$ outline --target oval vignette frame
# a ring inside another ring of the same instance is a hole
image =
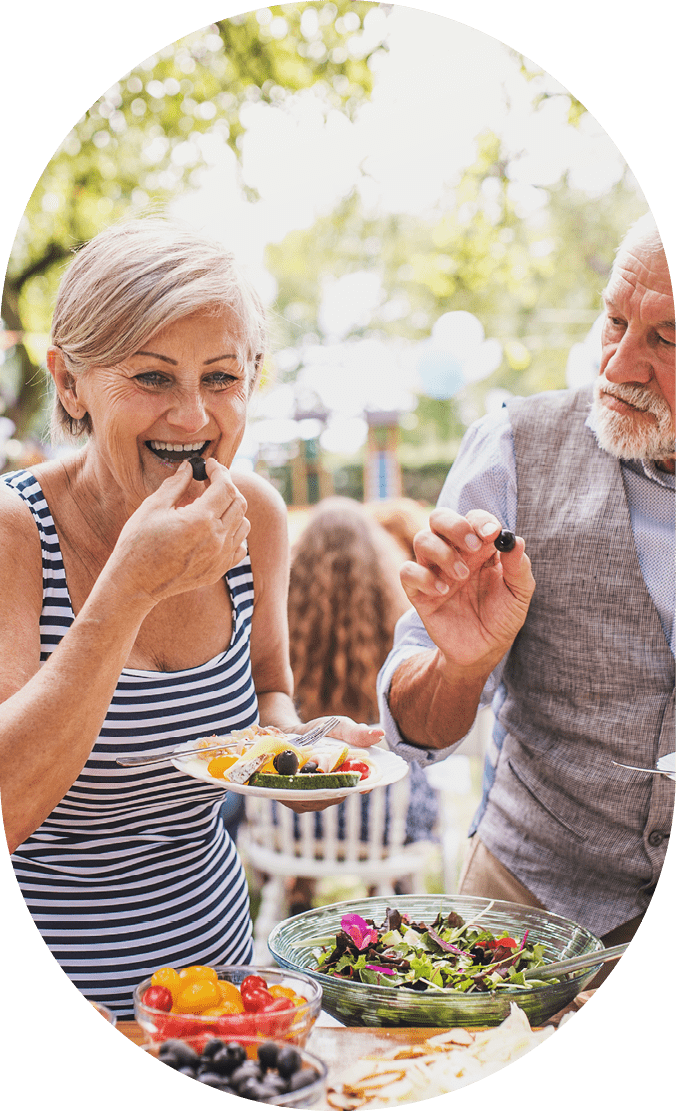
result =
[[[526,54],[574,93],[609,133],[636,174],[657,219],[670,258],[676,258],[676,233],[669,205],[675,158],[665,125],[674,98],[672,47],[676,25],[676,10],[657,0],[636,5],[639,27],[631,9],[598,11],[586,1],[572,0],[555,11],[534,0],[519,0],[509,6],[498,0],[430,2],[407,5],[462,21]],[[30,7],[3,12],[2,25],[8,45],[2,71],[5,166],[3,186],[2,245],[5,260],[25,203],[52,152],[75,121],[118,77],[156,50],[215,19],[247,10],[241,3],[167,0],[161,5],[122,0],[106,11],[81,0],[63,0],[59,5],[33,0]],[[652,956],[674,929],[667,890],[676,884],[676,862],[671,852],[655,897],[635,943],[598,996],[564,1031],[529,1057],[481,1083],[425,1104],[432,1110],[454,1104],[454,1111],[493,1107],[519,1107],[537,1092],[551,1111],[568,1111],[570,1100],[583,1092],[585,1103],[597,1099],[623,1110],[646,1096],[641,1060],[649,1060],[649,1084],[654,1092],[671,1081],[668,996],[676,977],[673,969],[655,970]],[[11,1029],[4,1035],[8,1062],[3,1087],[35,1105],[64,1096],[71,1111],[97,1104],[97,1111],[118,1108],[120,1100],[161,1102],[163,1109],[182,1108],[189,1090],[191,1099],[213,1099],[179,1083],[88,1012],[88,1006],[58,968],[41,941],[18,892],[8,858],[2,854],[1,869],[6,946],[6,1002],[11,1001]],[[46,1051],[36,1055],[36,1041],[49,1033]],[[79,1047],[77,1065],[71,1053]]]

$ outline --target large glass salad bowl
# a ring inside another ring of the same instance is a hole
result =
[[[348,1026],[389,1026],[470,1027],[499,1025],[510,1013],[510,1002],[515,1002],[527,1015],[533,1027],[541,1024],[566,1005],[588,984],[601,964],[569,976],[564,980],[515,989],[470,993],[429,988],[423,991],[383,984],[352,982],[319,971],[315,952],[318,943],[337,934],[346,915],[356,915],[379,926],[385,919],[388,908],[395,909],[414,922],[432,923],[438,914],[458,913],[466,922],[474,922],[497,935],[505,932],[516,937],[528,932],[530,940],[543,945],[545,963],[588,954],[603,949],[602,942],[584,927],[557,915],[506,902],[456,895],[410,895],[349,901],[308,911],[279,923],[271,932],[268,945],[279,966],[309,975],[322,987],[322,1009]]]

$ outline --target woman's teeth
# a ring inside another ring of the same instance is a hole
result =
[[[171,443],[159,441],[148,441],[147,445],[153,452],[162,458],[174,461],[192,457],[201,453],[210,441],[190,444],[176,443]]]

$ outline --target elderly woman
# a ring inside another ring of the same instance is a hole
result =
[[[129,770],[116,764],[119,756],[161,751],[214,733],[222,736],[260,721],[290,731],[305,732],[293,707],[286,612],[288,564],[285,506],[271,486],[253,474],[233,477],[229,470],[245,429],[247,403],[260,373],[265,321],[258,300],[221,247],[158,218],[111,227],[78,251],[59,289],[47,364],[56,388],[54,428],[74,440],[86,435],[85,447],[0,481],[0,595],[3,601],[0,665],[0,732],[3,816],[16,874],[29,909],[53,955],[84,994],[129,1017],[133,987],[159,966],[246,962],[252,956],[247,884],[238,855],[219,818],[222,791],[178,772],[169,763]],[[334,734],[355,745],[369,746],[383,734],[344,718]],[[188,458],[204,458],[207,481],[196,481]]]

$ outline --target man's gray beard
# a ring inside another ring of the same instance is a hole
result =
[[[594,382],[593,418],[596,436],[602,448],[619,459],[663,460],[674,456],[675,446],[674,419],[666,401],[651,391],[637,386],[609,383],[600,375]],[[605,406],[598,398],[602,391],[638,407],[657,418],[653,420],[639,413],[621,414]]]

